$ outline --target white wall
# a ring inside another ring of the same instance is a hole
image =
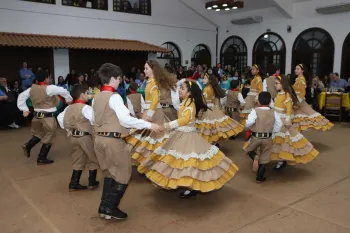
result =
[[[53,50],[54,64],[55,82],[56,83],[58,83],[58,78],[59,76],[63,76],[65,78],[68,73],[70,73],[69,66],[69,50],[67,49],[55,49]]]
[[[284,16],[275,8],[269,8],[261,10],[251,11],[240,14],[236,14],[229,16],[223,16],[220,18],[219,39],[219,51],[224,40],[231,35],[236,35],[242,37],[246,43],[248,48],[248,64],[252,64],[252,49],[257,38],[269,29],[273,32],[278,33],[284,40],[286,44],[286,73],[291,73],[292,46],[295,40],[300,33],[305,30],[312,27],[318,27],[323,29],[330,33],[335,43],[334,70],[336,72],[340,72],[341,68],[341,56],[343,43],[350,30],[349,26],[350,20],[350,13],[346,13],[329,15],[320,15],[315,11],[316,7],[325,6],[338,3],[350,2],[349,0],[334,0],[330,1],[326,0],[313,0],[313,1],[294,3],[294,19],[288,19]],[[258,24],[239,26],[231,24],[230,21],[235,18],[236,19],[243,18],[249,16],[263,16],[263,22]],[[288,24],[292,26],[292,32],[288,34],[287,29]],[[225,32],[229,29],[229,33]]]
[[[0,31],[8,32],[46,34],[73,36],[127,39],[131,39],[143,41],[157,45],[161,45],[165,42],[170,41],[178,45],[182,54],[182,64],[186,60],[190,61],[192,51],[197,44],[206,44],[210,49],[212,53],[212,62],[215,63],[216,29],[213,25],[196,14],[177,0],[152,0],[152,16],[146,16],[133,14],[113,12],[113,1],[109,0],[109,11],[79,8],[66,6],[61,6],[61,0],[56,0],[56,5],[28,2],[17,0],[0,0]]]

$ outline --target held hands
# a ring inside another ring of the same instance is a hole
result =
[[[164,126],[156,125],[158,124],[151,123],[151,129],[152,131],[157,133],[165,131],[165,130]]]
[[[23,111],[23,116],[25,117],[29,117],[27,116],[31,113],[29,111],[25,111],[24,113]]]
[[[281,119],[281,120],[284,126],[286,126],[288,128],[292,126],[291,120],[290,119],[282,118]]]

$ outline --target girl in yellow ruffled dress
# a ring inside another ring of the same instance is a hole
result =
[[[251,69],[251,73],[254,77],[252,81],[251,82],[250,90],[246,98],[245,99],[246,104],[245,102],[244,108],[241,113],[240,115],[241,119],[241,124],[244,125],[250,112],[256,107],[257,100],[257,96],[263,91],[263,84],[262,79],[260,75],[260,66],[256,64],[254,64]]]
[[[147,77],[149,77],[145,91],[145,104],[143,107],[144,111],[142,119],[146,120],[159,125],[162,125],[170,121],[169,120],[164,113],[161,106],[159,102],[160,97],[160,93],[159,88],[170,89],[175,88],[176,83],[174,83],[172,77],[162,68],[158,62],[154,60],[151,60],[146,62],[144,71]],[[133,165],[138,165],[144,161],[147,157],[167,139],[170,137],[169,132],[165,131],[158,133],[153,132],[149,130],[139,130],[132,133],[132,135],[126,138],[126,142],[132,146],[134,152],[132,156],[133,161]]]
[[[155,185],[165,189],[177,189],[181,187],[189,189],[181,193],[181,198],[188,198],[195,195],[199,192],[208,192],[219,189],[234,176],[239,168],[215,146],[211,145],[198,134],[195,126],[195,120],[198,115],[199,111],[207,111],[207,107],[203,100],[200,88],[194,81],[185,81],[182,85],[180,91],[180,96],[182,100],[181,106],[178,115],[178,119],[165,124],[165,128],[169,130],[176,130],[169,139],[168,139],[159,147],[138,167],[138,171],[145,174]]]
[[[279,161],[275,169],[279,170],[287,165],[287,163],[292,165],[299,164],[305,164],[311,162],[319,153],[307,139],[293,127],[291,122],[293,107],[293,103],[294,105],[298,102],[297,97],[291,86],[288,78],[284,76],[278,76],[275,82],[275,86],[278,93],[275,99],[274,106],[275,111],[280,117],[284,125],[279,132],[273,133],[272,137],[273,141],[273,146],[271,156],[271,160]]]
[[[310,129],[314,129],[324,131],[328,130],[333,127],[333,124],[327,119],[319,113],[312,109],[312,107],[305,101],[306,89],[306,80],[304,75],[305,69],[305,65],[300,64],[295,67],[295,74],[298,76],[295,83],[294,83],[293,87],[300,103],[298,107],[294,111],[294,115],[292,121],[294,126],[297,130],[301,132]]]
[[[201,118],[196,120],[195,125],[199,134],[207,141],[212,144],[217,142],[221,138],[225,139],[229,139],[230,137],[235,136],[242,132],[245,127],[239,123],[228,116],[220,109],[220,99],[226,96],[225,91],[219,87],[219,84],[217,79],[214,75],[210,74],[205,74],[204,77],[203,82],[205,86],[203,90],[203,95],[206,101],[207,105],[210,109],[208,111],[204,112]]]

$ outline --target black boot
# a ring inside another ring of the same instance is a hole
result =
[[[89,190],[92,190],[98,187],[99,186],[99,182],[97,180],[96,182],[97,170],[89,170],[89,179],[88,177],[89,182],[88,186]]]
[[[30,152],[33,147],[40,142],[41,139],[37,137],[33,136],[26,144],[22,145],[22,148],[24,152],[25,156],[29,158],[30,156]]]
[[[259,168],[257,172],[256,181],[257,183],[261,183],[265,181],[266,181],[266,177],[264,177],[264,174],[266,170],[266,165],[260,164],[259,163]]]
[[[79,184],[80,179],[82,172],[82,170],[73,170],[73,171],[70,183],[69,184],[69,190],[70,192],[75,191],[86,190],[87,188],[87,186],[83,186]]]
[[[101,217],[105,217],[105,208],[108,207],[108,202],[106,198],[106,194],[108,193],[108,187],[112,186],[111,185],[111,182],[113,182],[113,179],[111,178],[106,178],[105,176],[104,181],[103,190],[101,198],[100,207],[99,205],[98,213],[99,213]]]
[[[278,167],[279,163],[278,163],[274,169],[275,170],[279,171],[280,170],[281,170],[287,166],[287,162],[286,161],[282,161],[284,162],[279,166]]]
[[[107,185],[105,182],[106,188],[105,193],[104,198],[101,202],[99,210],[100,216],[103,217],[108,220],[114,218],[114,219],[123,220],[127,218],[128,216],[125,212],[121,211],[118,207],[123,196],[126,190],[128,185],[122,184],[120,184],[112,179],[113,180],[108,180]],[[107,178],[110,179],[112,178]]]
[[[185,191],[180,193],[180,198],[186,199],[192,197],[193,197],[197,195],[199,191],[193,190],[187,190]]]
[[[43,144],[40,151],[37,161],[37,164],[40,165],[44,165],[54,163],[54,161],[52,160],[47,159],[47,157],[51,147],[51,144]]]
[[[249,152],[248,153],[249,157],[254,161],[256,155],[257,155],[255,151],[251,151]]]

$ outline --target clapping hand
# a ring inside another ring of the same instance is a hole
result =
[[[163,131],[166,129],[164,127],[153,123],[151,125],[151,130],[154,132],[158,133]]]

